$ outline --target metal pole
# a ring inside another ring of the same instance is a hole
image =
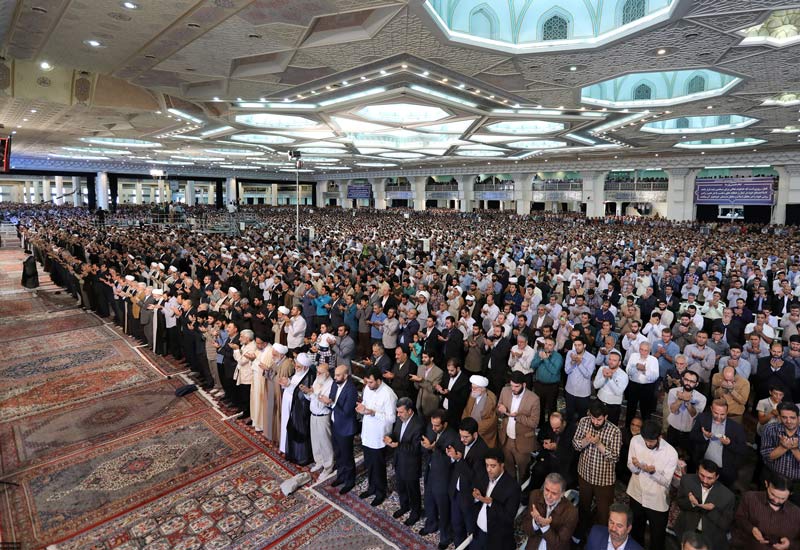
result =
[[[299,247],[300,237],[299,214],[300,197],[299,178],[299,169],[296,169],[296,241]]]

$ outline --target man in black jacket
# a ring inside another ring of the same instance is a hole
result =
[[[487,362],[484,366],[484,372],[486,372],[490,382],[489,389],[496,395],[500,395],[500,392],[506,383],[506,373],[508,369],[508,360],[511,350],[511,344],[508,338],[503,338],[503,328],[495,325],[492,329],[492,334],[487,334],[486,339],[486,345],[488,353],[485,356]]]
[[[448,427],[446,410],[438,409],[431,414],[429,423],[422,438],[422,446],[427,455],[424,484],[425,490],[425,499],[426,521],[424,526],[419,532],[424,536],[439,530],[439,550],[444,550],[449,546],[452,540],[450,509],[450,501],[448,493],[453,464],[447,453],[448,448],[458,444],[459,438],[455,430]]]
[[[486,443],[478,434],[478,423],[473,417],[466,417],[459,422],[459,434],[460,442],[446,449],[448,455],[454,462],[454,469],[451,477],[448,491],[450,499],[451,517],[455,546],[459,547],[469,534],[474,533],[475,527],[474,499],[472,493],[474,481],[485,468],[484,458],[489,449]]]
[[[501,449],[492,448],[488,450],[484,460],[486,469],[478,475],[473,492],[476,527],[470,550],[511,549],[515,548],[514,525],[521,498],[520,486],[512,476],[504,473],[504,458]]]
[[[442,406],[447,412],[447,417],[448,425],[454,427],[459,425],[462,415],[471,391],[471,385],[469,381],[469,376],[462,373],[461,364],[455,359],[450,359],[447,363],[446,371],[442,379],[441,384],[435,387],[436,392],[442,396]]]
[[[404,523],[408,526],[412,526],[420,519],[421,511],[421,496],[420,485],[422,448],[420,444],[424,428],[422,417],[414,412],[412,399],[405,396],[399,398],[396,403],[397,417],[391,435],[385,436],[384,441],[388,447],[394,449],[394,457],[393,461],[400,504],[400,508],[392,515],[396,520],[410,511],[410,515]]]
[[[731,490],[737,478],[737,469],[747,449],[745,431],[741,424],[727,418],[728,407],[727,402],[721,399],[717,399],[712,402],[710,409],[702,413],[696,420],[690,435],[690,440],[694,450],[693,462],[695,466],[705,459],[713,460],[720,468],[720,481]]]

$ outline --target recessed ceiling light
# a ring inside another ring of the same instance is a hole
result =
[[[408,67],[408,65],[407,64],[403,64],[400,66],[404,69],[407,69]]]
[[[30,112],[33,113],[37,113],[37,109],[31,109]]]
[[[386,75],[387,73],[387,71],[383,69],[380,72],[381,75]]]
[[[84,45],[85,44],[91,47],[98,48],[102,46],[102,44],[100,41],[93,39],[89,39],[84,41]]]
[[[657,55],[663,55],[667,53],[667,50],[663,48],[657,50]]]
[[[465,88],[465,84],[463,83],[461,83],[458,87],[461,89]]]
[[[569,69],[572,73],[573,72],[577,71],[577,67],[575,66],[570,66]]]
[[[428,76],[429,74],[429,70],[428,72],[427,70],[422,73],[423,76]]]
[[[446,77],[444,77],[441,81],[441,82],[446,83],[448,82],[448,78]]]
[[[346,81],[342,81],[342,85],[346,86],[349,85],[349,82],[345,80]]]
[[[123,7],[130,10],[134,10],[139,8],[139,5],[133,2],[127,1],[121,2]]]
[[[26,118],[21,119],[24,121],[22,122],[26,122],[30,119]]]
[[[707,109],[709,109],[707,110],[713,109],[713,105],[709,105],[705,108]]]
[[[366,81],[367,79],[367,77],[363,76],[362,76],[359,78],[363,81]]]
[[[53,67],[50,63],[46,61],[42,61],[39,65],[42,70],[48,71],[52,69]]]

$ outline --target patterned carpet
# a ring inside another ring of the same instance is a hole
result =
[[[258,549],[368,550],[430,548],[431,544],[390,518],[385,510],[363,510],[359,503],[308,486],[286,498],[279,489],[280,483],[303,470],[283,460],[274,446],[241,422],[223,420],[230,410],[215,408],[200,392],[177,398],[173,391],[186,381],[169,377],[186,369],[185,364],[153,354],[96,316],[75,308],[73,299],[56,291],[40,267],[41,288],[34,294],[18,285],[23,255],[19,250],[4,247],[0,252],[0,390],[0,479],[19,485],[0,486],[0,542],[18,542],[21,549]]]

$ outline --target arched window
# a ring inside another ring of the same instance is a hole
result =
[[[684,117],[680,117],[676,122],[676,128],[680,129],[684,129],[689,128],[689,120]]]
[[[652,97],[652,91],[651,87],[646,84],[640,84],[634,89],[633,94],[633,100],[650,100]]]
[[[699,93],[705,91],[705,78],[699,75],[692,77],[688,82],[687,87],[687,93],[690,94]]]
[[[565,18],[558,15],[553,15],[542,24],[542,41],[559,40],[564,40],[568,39],[568,22]]]
[[[717,121],[717,125],[722,126],[731,124],[731,115],[722,115],[720,116],[719,116]]]
[[[632,22],[645,16],[646,7],[645,0],[626,0],[622,9],[622,24],[624,25]]]
[[[485,38],[492,39],[496,39],[496,32],[499,25],[499,19],[490,6],[484,3],[471,10],[469,18],[469,33],[475,36],[479,36]]]

